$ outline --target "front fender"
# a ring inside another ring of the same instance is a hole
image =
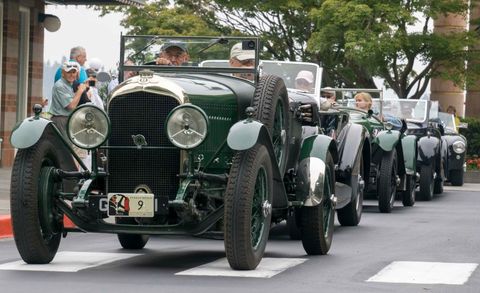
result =
[[[437,137],[433,136],[423,136],[425,137],[421,137],[418,141],[418,155],[417,160],[423,164],[430,164],[435,158],[435,157],[439,151],[440,145],[440,141]]]
[[[260,136],[260,132],[264,131],[268,132],[264,125],[257,121],[248,119],[237,122],[230,129],[227,138],[227,143],[230,148],[234,150],[240,151],[247,150],[251,148],[256,145]]]
[[[408,135],[404,137],[403,137],[401,141],[402,145],[404,161],[406,172],[409,175],[415,175],[416,171],[416,161],[417,143],[417,139],[415,135]]]
[[[337,139],[340,143],[339,150],[340,148],[340,160],[338,170],[342,172],[348,172],[348,175],[357,175],[359,170],[354,168],[356,164],[357,160],[362,154],[363,144],[365,140],[366,134],[366,129],[362,126],[358,124],[353,124],[349,127],[344,128]]]
[[[328,153],[331,153],[334,161],[336,164],[338,161],[338,154],[335,142],[332,138],[324,135],[315,135],[309,137],[304,140],[301,149],[297,173],[297,178],[296,199],[303,202],[304,206],[315,206],[321,203],[323,198],[323,189],[326,168],[325,161]]]
[[[23,120],[15,126],[12,132],[10,139],[10,143],[16,148],[21,149],[28,148],[34,145],[40,138],[44,132],[45,128],[53,121],[38,117],[33,117],[33,116]]]
[[[378,133],[376,137],[374,138],[373,143],[378,145],[383,151],[389,152],[393,150],[399,142],[400,136],[401,135],[400,131],[394,130],[383,130]]]

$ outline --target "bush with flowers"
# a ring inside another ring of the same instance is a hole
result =
[[[476,155],[474,155],[474,156],[466,160],[467,170],[480,170],[480,158]]]

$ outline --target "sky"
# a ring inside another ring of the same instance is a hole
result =
[[[87,59],[92,58],[99,58],[104,65],[105,70],[114,69],[119,58],[120,44],[120,35],[122,31],[125,32],[124,28],[120,26],[120,20],[123,18],[121,13],[109,14],[103,17],[99,17],[99,12],[89,9],[84,6],[46,5],[46,13],[55,15],[60,18],[61,26],[59,30],[55,32],[50,32],[45,29],[44,52],[44,61],[57,62],[61,62],[63,56],[68,57],[71,48],[77,46],[84,46],[87,52]]]

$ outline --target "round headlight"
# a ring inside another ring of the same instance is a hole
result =
[[[452,147],[454,152],[458,154],[460,154],[464,153],[466,148],[465,147],[465,143],[464,143],[461,141],[457,141],[453,143]]]
[[[387,130],[392,130],[393,128],[393,127],[392,123],[388,122],[385,122],[384,125]]]
[[[180,106],[179,106],[172,110],[167,119],[166,126],[167,135],[170,141],[176,146],[183,149],[191,149],[201,144],[206,139],[208,124],[208,120],[206,115],[199,107],[189,104],[185,104]]]
[[[75,109],[69,118],[67,128],[67,134],[72,143],[83,149],[94,149],[101,145],[107,140],[110,133],[110,122],[108,117],[104,111],[97,107],[92,105],[84,105]]]

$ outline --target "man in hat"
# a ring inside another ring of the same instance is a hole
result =
[[[238,67],[253,68],[255,64],[255,50],[247,50],[243,49],[243,46],[241,42],[239,42],[232,47],[230,52],[230,56],[229,63],[231,67]],[[236,73],[232,75],[234,76],[242,78],[253,81],[254,77],[253,73]]]
[[[309,93],[312,93],[314,88],[314,77],[312,72],[305,70],[301,70],[297,75],[295,79],[295,88]]]
[[[62,133],[66,135],[66,127],[68,116],[77,106],[79,104],[82,93],[86,90],[86,83],[80,83],[75,93],[72,86],[76,78],[77,80],[80,69],[80,65],[74,61],[65,61],[61,68],[61,77],[54,85],[52,91],[52,100],[50,109],[50,113],[53,115],[52,119],[57,125]]]
[[[336,100],[336,92],[332,89],[334,88],[328,87],[326,87],[321,90],[321,97],[323,97],[331,101],[331,102],[335,102]]]
[[[168,42],[162,45],[159,57],[155,60],[157,65],[166,65],[179,66],[189,61],[189,55],[186,46],[183,42]]]
[[[73,61],[77,62],[80,66],[79,73],[77,77],[77,79],[79,83],[83,83],[88,77],[84,68],[83,67],[87,59],[87,54],[85,48],[80,46],[76,46],[78,47],[73,47],[70,51],[70,60],[68,61]],[[55,82],[59,80],[62,76],[62,67],[61,67],[57,69],[54,80]]]

